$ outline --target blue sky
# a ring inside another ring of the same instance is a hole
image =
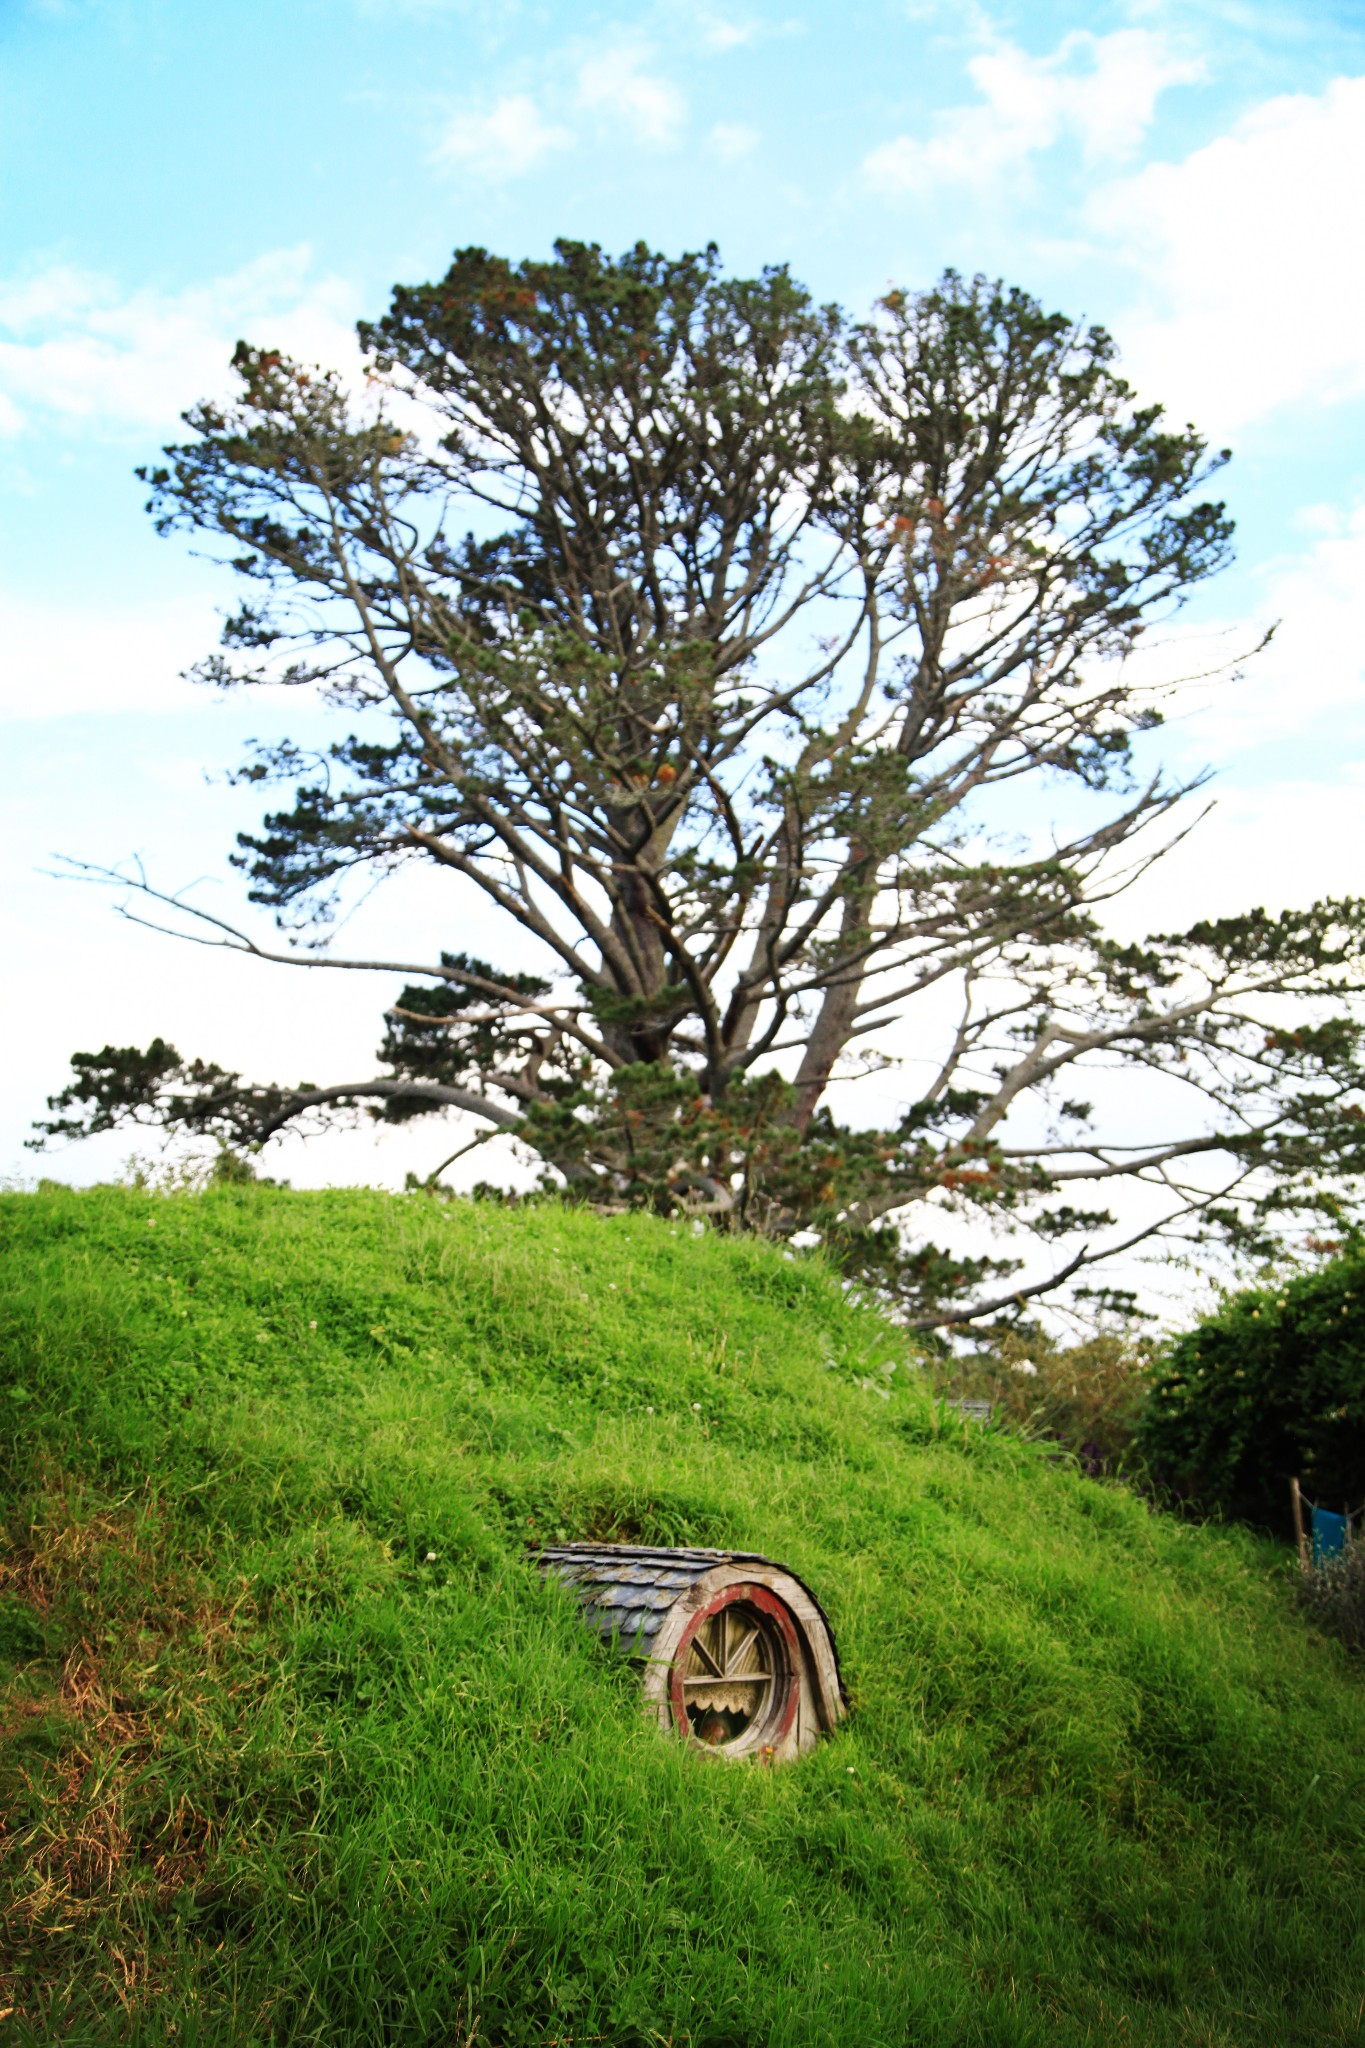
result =
[[[150,532],[132,470],[174,432],[178,409],[218,384],[238,334],[343,361],[355,317],[382,311],[389,285],[433,275],[454,246],[477,241],[512,256],[543,252],[556,234],[677,249],[715,238],[734,269],[785,260],[819,294],[859,309],[888,284],[925,285],[945,265],[989,271],[1112,327],[1136,385],[1235,449],[1225,488],[1242,533],[1239,566],[1204,597],[1189,627],[1196,660],[1281,618],[1277,643],[1241,683],[1193,689],[1164,743],[1178,766],[1215,765],[1216,815],[1130,914],[1159,923],[1183,910],[1363,889],[1361,659],[1365,542],[1365,297],[1357,227],[1365,175],[1365,18],[1357,6],[1173,4],[987,6],[762,0],[601,8],[398,0],[0,0],[0,723],[10,1055],[0,1076],[0,1172],[99,1178],[130,1149],[113,1139],[33,1163],[21,1139],[73,1048],[168,1033],[182,1046],[282,1079],[369,1072],[387,983],[265,973],[128,931],[104,898],[46,878],[51,853],[113,862],[135,852],[171,887],[205,876],[206,902],[238,904],[224,858],[248,802],[204,774],[230,766],[248,734],[285,730],[298,706],[208,698],[177,678],[212,642],[230,590],[210,567]],[[280,1163],[297,1180],[396,1176],[443,1147],[436,1131],[335,1139]],[[356,931],[373,943],[430,947],[448,908],[417,883],[367,906]]]

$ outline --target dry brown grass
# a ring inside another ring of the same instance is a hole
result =
[[[96,1931],[106,1987],[127,2011],[150,1990],[141,1922],[204,1883],[218,1839],[218,1822],[185,1791],[174,1789],[163,1759],[210,1694],[221,1702],[225,1689],[224,1658],[239,1627],[251,1617],[246,1587],[233,1606],[207,1597],[191,1564],[169,1558],[152,1483],[120,1502],[98,1502],[63,1474],[51,1473],[28,1525],[0,1556],[0,1589],[45,1620],[81,1630],[56,1667],[32,1666],[7,1699],[0,1695],[0,1876],[5,1931],[0,1953],[0,2006],[13,2008],[27,1960],[50,1945]]]

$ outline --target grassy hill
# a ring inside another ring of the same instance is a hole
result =
[[[1010,1439],[934,1408],[895,1335],[817,1263],[655,1222],[388,1197],[224,1188],[198,1197],[52,1189],[0,1199],[0,1431],[5,1539],[0,1577],[1,2042],[672,2045],[681,2048],[906,2045],[1362,2043],[1365,2039],[1365,1686],[1295,1615],[1282,1556],[1237,1532],[1186,1528]],[[569,1534],[761,1548],[807,1577],[835,1624],[853,1715],[811,1759],[775,1773],[690,1754],[643,1723],[634,1682],[523,1559],[526,1544]]]

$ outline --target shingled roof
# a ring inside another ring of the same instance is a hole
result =
[[[665,1616],[688,1589],[719,1566],[754,1566],[783,1573],[801,1587],[829,1629],[828,1618],[807,1585],[789,1568],[759,1553],[695,1547],[659,1547],[604,1543],[577,1542],[544,1547],[533,1555],[539,1569],[564,1581],[577,1594],[589,1625],[639,1663],[648,1659]],[[828,1632],[833,1652],[833,1631]]]

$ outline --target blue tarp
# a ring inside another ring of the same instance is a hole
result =
[[[1312,1554],[1314,1567],[1319,1567],[1344,1551],[1348,1530],[1348,1518],[1315,1506],[1312,1509]]]

